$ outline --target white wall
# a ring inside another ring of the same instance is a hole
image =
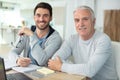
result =
[[[61,37],[63,37],[64,31],[63,33],[64,30],[63,29],[65,21],[64,22],[65,14],[65,7],[63,6],[56,6],[58,7],[53,7],[53,18],[51,22],[51,26],[55,29],[60,33]],[[34,17],[33,10],[34,9],[24,9],[22,10],[21,11],[21,15],[25,21],[26,22],[26,26],[31,27],[31,25],[32,25],[36,24],[34,22],[33,15]]]
[[[86,5],[90,7],[94,10],[96,17],[96,23],[95,28],[101,31],[103,31],[104,21],[104,10],[109,9],[120,9],[120,0],[67,0],[66,15],[66,21],[65,28],[65,32],[64,36],[65,34],[64,38],[66,39],[72,34],[76,33],[74,24],[73,19],[73,11],[75,8],[76,7],[82,5]]]
[[[94,0],[67,0],[66,13],[66,17],[65,21],[66,19],[65,27],[65,31],[64,38],[66,39],[72,34],[76,33],[76,32],[73,19],[73,12],[75,8],[81,5],[86,5],[92,8],[93,10],[94,8]]]
[[[96,28],[101,29],[103,29],[104,23],[104,10],[116,9],[120,9],[120,0],[96,0],[96,8],[95,6],[96,10],[95,8],[96,12]]]
[[[5,11],[0,10],[0,15],[1,13],[0,18],[1,18],[0,21],[0,27],[9,28],[9,25],[11,25],[15,27],[21,26],[21,20],[18,21],[19,18],[18,18],[19,15],[20,19],[25,20],[26,24],[26,26],[31,27],[31,25],[34,25],[33,12],[33,10],[36,5],[36,4],[40,2],[39,0],[35,1],[26,2],[30,0],[26,0],[25,3],[24,5],[24,3],[22,4],[22,2],[20,2],[22,5],[18,6],[21,8],[19,9],[15,9],[18,11],[15,11],[15,10],[7,12],[7,14],[4,14]],[[65,20],[64,22],[65,15],[64,17],[65,13],[65,2],[63,1],[64,2],[60,1],[55,1],[57,2],[47,2],[50,3],[52,5],[53,9],[53,18],[52,25],[60,34],[62,38],[63,36],[63,32],[64,30],[63,29]],[[13,32],[15,31],[7,31],[10,29],[6,29],[4,30],[0,29],[0,44],[3,43],[1,44],[13,42],[17,39],[15,38],[14,38],[15,33],[17,35],[17,31],[16,33]],[[10,14],[10,12],[13,12],[11,13],[15,12],[14,14]],[[20,1],[16,1],[17,4]],[[11,20],[12,22],[13,24],[11,24]],[[12,1],[15,2],[15,0]],[[59,4],[59,5],[56,4],[60,3]],[[16,25],[13,25],[14,23]],[[18,16],[16,16],[17,14]],[[19,25],[18,23],[19,21]],[[3,32],[3,36],[2,34]],[[11,35],[8,35],[9,34]]]
[[[73,19],[73,12],[76,7],[82,5],[87,5],[91,7],[95,12],[96,16],[96,23],[95,27],[99,30],[101,29],[101,31],[102,31],[104,24],[104,10],[109,9],[120,9],[120,0],[64,0],[66,1],[61,2],[63,1],[57,1],[57,4],[54,0],[54,2],[49,2],[53,7],[55,11],[54,12],[53,14],[55,15],[53,16],[57,18],[53,18],[53,22],[54,26],[60,33],[63,38],[64,39],[68,39],[68,37],[72,34],[76,33],[76,32]],[[34,4],[30,4],[28,2],[28,5],[26,1],[25,5],[23,2],[23,5],[19,6],[22,7],[21,13],[24,18],[27,19],[27,24],[30,25],[34,23],[33,18],[33,11],[34,7],[32,6],[34,6],[40,1],[35,1]],[[0,14],[4,14],[2,13],[0,13]],[[32,3],[31,1],[30,3]],[[29,6],[31,5],[31,7]],[[1,19],[0,21],[1,23]]]
[[[4,44],[13,42],[17,39],[13,36],[16,36],[17,32],[16,31],[18,30],[12,28],[16,28],[21,25],[21,20],[20,11],[18,7],[17,9],[11,10],[4,9],[0,9],[0,44]]]
[[[26,26],[31,27],[31,25],[34,25],[33,13],[33,9],[24,9],[20,11],[22,17],[26,24]]]

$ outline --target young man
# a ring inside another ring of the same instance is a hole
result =
[[[111,46],[111,42],[108,36],[105,34],[94,29],[95,21],[95,17],[94,13],[92,9],[86,6],[80,6],[82,7],[78,7],[74,12],[74,20],[76,28],[76,30],[78,34],[72,35],[69,39],[65,41],[61,47],[56,53],[53,57],[53,59],[50,59],[48,63],[48,67],[54,70],[59,71],[75,74],[81,75],[85,75],[86,76],[92,80],[117,80],[117,76],[113,59]],[[72,64],[65,62],[68,58],[69,56],[73,56],[74,62],[73,64]]]
[[[49,24],[52,19],[52,8],[50,4],[43,2],[39,3],[38,3],[34,10],[34,19],[36,26],[34,26],[31,28],[35,30],[33,31],[30,29],[24,26],[19,32],[20,37],[21,35],[20,41],[19,39],[16,43],[16,47],[13,47],[9,54],[10,61],[11,59],[12,61],[12,62],[17,64],[19,66],[28,66],[30,63],[42,66],[48,65],[45,63],[47,63],[49,58],[51,58],[51,57],[59,48],[61,46],[62,40],[58,32],[53,29]],[[20,57],[19,56],[21,55],[22,51],[24,51],[22,55],[24,56]]]

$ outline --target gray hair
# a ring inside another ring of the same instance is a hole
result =
[[[95,15],[93,10],[91,10],[93,9],[87,6],[80,6],[76,8],[74,12],[79,9],[85,9],[89,11],[92,17],[92,21],[93,20],[95,19]]]

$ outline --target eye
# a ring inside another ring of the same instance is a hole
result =
[[[75,22],[79,22],[79,19],[74,19]]]
[[[44,17],[49,17],[49,15],[48,14],[44,14]]]
[[[35,14],[36,17],[40,17],[42,15],[39,14]]]

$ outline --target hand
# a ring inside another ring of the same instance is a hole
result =
[[[60,71],[61,71],[62,62],[60,58],[57,56],[56,59],[52,60],[51,58],[48,63],[48,67],[53,70]]]
[[[21,57],[17,59],[17,65],[21,67],[26,67],[30,64],[31,60],[32,59],[28,58]]]
[[[20,35],[24,35],[31,36],[33,35],[33,30],[32,32],[29,28],[25,27],[22,27],[18,34]]]

